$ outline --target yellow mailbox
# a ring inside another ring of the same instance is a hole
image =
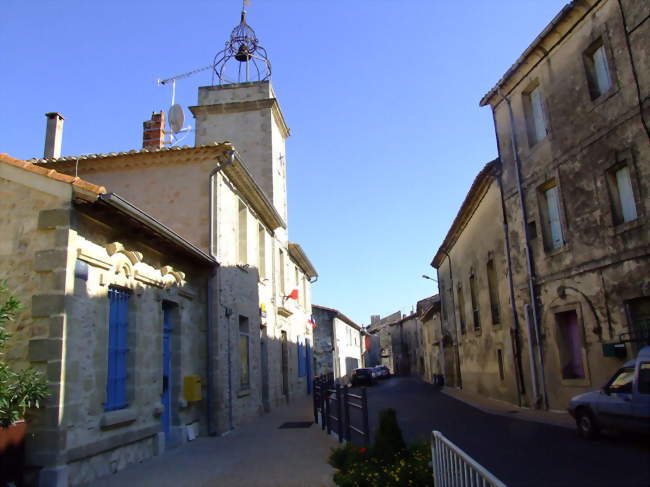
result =
[[[194,402],[202,400],[201,381],[201,377],[194,375],[192,376],[185,376],[183,382],[183,391],[184,399],[188,402]]]

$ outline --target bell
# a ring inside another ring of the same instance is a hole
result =
[[[251,55],[248,50],[244,44],[241,44],[239,48],[237,53],[235,55],[235,59],[240,62],[246,62],[250,60],[251,56]]]

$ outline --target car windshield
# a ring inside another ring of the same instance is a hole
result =
[[[612,380],[609,386],[609,390],[613,392],[631,392],[632,381],[634,374],[634,368],[628,367],[619,371]]]

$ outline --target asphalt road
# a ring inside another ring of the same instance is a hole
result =
[[[617,436],[608,436],[595,441],[583,440],[571,429],[486,413],[444,394],[436,387],[411,378],[391,378],[367,389],[371,430],[376,429],[379,410],[391,407],[397,410],[397,415],[405,440],[429,439],[432,430],[438,430],[509,486],[650,486],[650,443],[649,438]]]

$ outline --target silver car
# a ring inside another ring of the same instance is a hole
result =
[[[570,414],[575,418],[578,432],[583,437],[589,439],[596,438],[601,429],[608,429],[625,430],[639,432],[650,432],[650,345],[641,349],[636,359],[629,361],[615,373],[605,386],[599,390],[581,394],[572,398],[568,409]]]

